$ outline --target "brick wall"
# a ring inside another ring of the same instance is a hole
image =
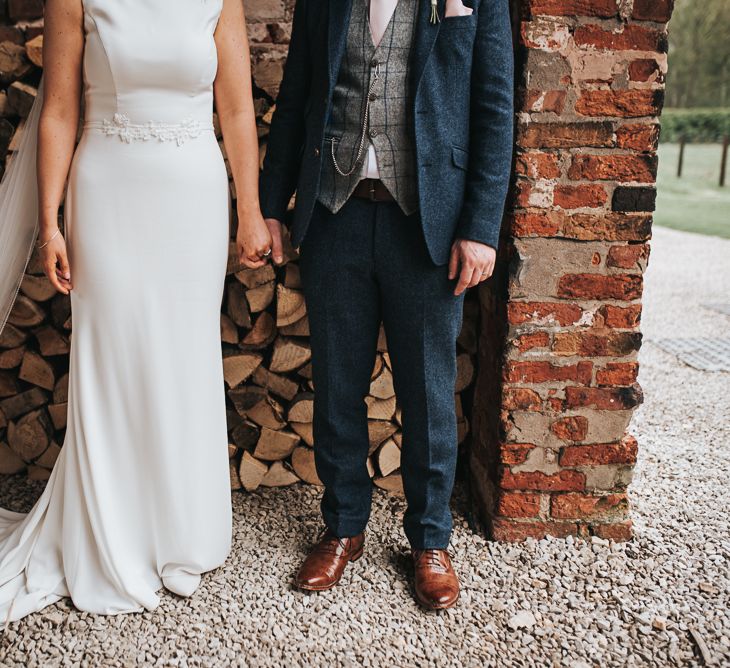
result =
[[[637,441],[626,432],[633,411],[643,398],[637,379],[643,273],[648,260],[657,163],[656,151],[667,61],[666,23],[673,7],[669,0],[519,0],[513,2],[518,55],[517,138],[514,188],[505,226],[504,271],[491,286],[482,289],[483,328],[471,469],[476,503],[496,539],[594,534],[605,538],[628,539],[632,532],[626,491],[637,455]]]

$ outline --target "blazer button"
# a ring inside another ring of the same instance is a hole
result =
[[[376,68],[380,63],[378,59],[377,58],[373,58],[370,63],[370,65],[372,68]]]

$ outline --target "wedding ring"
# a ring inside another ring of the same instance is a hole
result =
[[[272,249],[270,248],[260,256],[263,258],[265,258],[270,256],[272,252]]]

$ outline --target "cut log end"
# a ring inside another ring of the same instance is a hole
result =
[[[376,477],[374,480],[375,485],[382,489],[399,496],[404,496],[404,491],[402,478],[400,474],[395,473],[385,477]]]
[[[282,462],[278,461],[272,464],[266,474],[261,481],[261,485],[265,487],[281,487],[291,485],[299,482],[298,476],[288,468]]]
[[[254,491],[260,486],[269,469],[267,464],[257,459],[247,452],[244,451],[238,471],[241,484],[246,491]]]
[[[321,486],[322,484],[316,470],[314,455],[314,451],[310,448],[301,446],[296,448],[292,454],[292,467],[295,473],[305,482],[316,485]]]

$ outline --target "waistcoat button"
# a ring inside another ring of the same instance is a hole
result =
[[[315,157],[319,157],[320,153],[320,152],[319,148],[315,148],[314,151],[314,153]]]
[[[379,133],[378,132],[376,129],[371,129],[369,132],[369,136],[372,138],[377,137]]]

